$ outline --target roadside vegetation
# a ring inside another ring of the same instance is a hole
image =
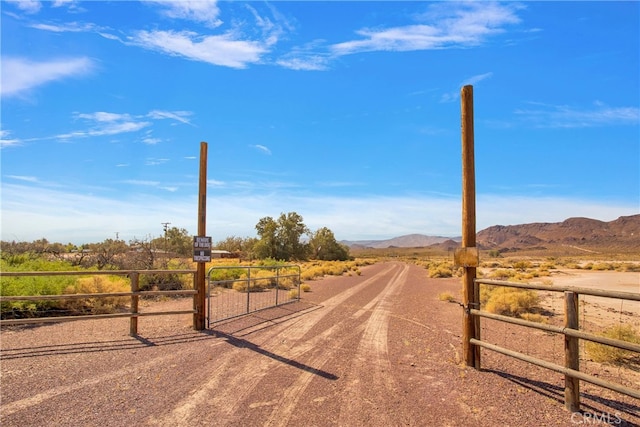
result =
[[[634,352],[598,343],[587,341],[585,344],[585,350],[592,360],[596,362],[614,364],[624,364],[633,362],[635,358],[635,363],[640,363],[640,355]],[[618,324],[605,329],[599,335],[605,337],[629,342],[631,343],[640,344],[640,335],[636,329],[631,325],[627,324]]]
[[[0,277],[0,296],[28,296],[130,292],[130,278],[115,272],[125,270],[194,270],[197,264],[191,261],[193,253],[193,238],[185,229],[165,227],[163,235],[155,238],[135,239],[128,242],[117,239],[107,239],[103,242],[78,245],[50,242],[45,239],[29,242],[0,242],[0,268],[1,272],[36,271],[80,271],[88,274],[77,276],[44,276]],[[324,227],[313,232],[305,225],[301,216],[294,212],[280,214],[279,218],[263,217],[255,226],[258,237],[250,238],[228,237],[214,245],[214,250],[224,251],[225,258],[213,260],[206,265],[207,269],[221,265],[239,268],[212,269],[211,280],[224,281],[228,288],[246,293],[248,283],[250,292],[258,292],[274,286],[273,270],[252,270],[252,277],[248,279],[246,270],[241,265],[279,267],[280,277],[277,284],[280,289],[296,289],[299,284],[285,265],[294,264],[300,266],[303,280],[312,280],[327,275],[360,274],[359,265],[375,262],[371,260],[357,262],[349,253],[349,248],[337,242],[331,230]],[[77,299],[75,300],[18,301],[1,301],[0,312],[2,318],[113,312],[125,308],[130,298],[126,297]],[[178,273],[140,274],[139,290],[173,290],[192,289],[193,275]],[[115,271],[113,275],[91,275],[96,271]],[[308,284],[302,291],[311,291]]]

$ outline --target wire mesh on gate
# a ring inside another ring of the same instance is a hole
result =
[[[300,267],[296,265],[282,265],[280,266],[216,266],[209,269],[207,275],[207,322],[208,326],[214,323],[297,301],[300,297]]]

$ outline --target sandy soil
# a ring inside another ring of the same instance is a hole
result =
[[[312,292],[303,294],[303,301],[216,325],[211,331],[192,331],[190,315],[141,317],[138,337],[128,337],[128,320],[119,319],[81,321],[36,327],[4,328],[1,335],[1,426],[344,426],[571,426],[606,419],[617,425],[640,425],[640,401],[587,384],[581,388],[584,413],[571,414],[564,409],[563,376],[487,351],[482,353],[483,371],[472,370],[461,363],[461,306],[438,300],[440,292],[460,293],[460,279],[430,279],[423,268],[392,261],[363,268],[361,276],[333,277],[311,282]],[[485,323],[482,338],[553,361],[563,356],[562,340],[548,334],[523,334],[515,327]],[[600,368],[599,376],[633,385],[634,380],[618,368]],[[167,310],[190,306],[190,299],[156,303]]]

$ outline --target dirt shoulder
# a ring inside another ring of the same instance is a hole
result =
[[[128,337],[128,321],[121,319],[94,320],[1,330],[2,365],[1,425],[6,426],[120,426],[124,425],[155,426],[459,426],[550,426],[579,424],[583,415],[572,415],[563,408],[563,376],[483,350],[481,372],[461,364],[461,306],[438,300],[440,292],[459,293],[461,279],[430,279],[423,267],[393,262],[364,267],[360,276],[331,277],[310,282],[312,292],[303,294],[302,301],[220,324],[205,332],[192,331],[190,315],[141,317],[138,337]],[[587,384],[582,390],[585,415],[608,416],[619,425],[640,425],[640,407],[637,401]],[[544,334],[524,335],[511,327],[487,324],[482,335],[499,344],[553,360],[563,356],[562,341]],[[190,306],[190,299],[155,303],[171,309]],[[615,379],[621,376],[613,370],[601,375]]]

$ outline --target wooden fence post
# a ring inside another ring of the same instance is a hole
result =
[[[205,311],[206,305],[206,283],[205,279],[206,273],[206,262],[198,262],[194,286],[197,292],[194,297],[194,308],[195,312],[193,318],[194,330],[204,330],[206,327],[205,323],[206,315]],[[206,142],[201,142],[200,147],[199,195],[198,200],[198,236],[206,236],[206,201],[207,179],[207,150],[208,146]]]
[[[466,85],[461,90],[461,119],[462,153],[462,236],[461,246],[463,251],[476,249],[476,221],[475,188],[474,139],[473,85]],[[476,272],[476,263],[472,262],[464,264],[463,283],[463,303],[464,307],[463,322],[463,352],[466,365],[480,370],[480,347],[470,343],[471,339],[480,339],[480,329],[479,318],[470,314],[470,308],[479,309],[479,285],[475,284]]]
[[[130,336],[136,336],[138,332],[138,316],[134,315],[138,313],[139,295],[135,294],[131,296],[131,307],[130,311],[133,316],[130,319]],[[130,274],[131,288],[131,292],[136,294],[139,290],[139,272],[133,272]]]
[[[564,327],[577,330],[579,327],[579,316],[578,293],[570,291],[565,291],[565,312]],[[572,412],[578,412],[580,409],[580,386],[579,379],[565,374],[565,405],[566,409]],[[564,335],[565,367],[579,372],[579,338]]]

